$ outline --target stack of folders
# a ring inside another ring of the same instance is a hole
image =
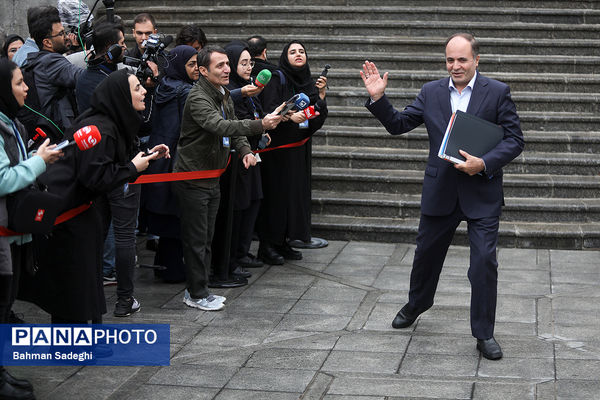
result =
[[[453,163],[463,163],[466,159],[459,153],[459,149],[465,151],[471,155],[481,157],[495,147],[502,139],[504,135],[504,131],[502,127],[473,115],[457,110],[452,116],[447,128],[438,153],[438,157]]]

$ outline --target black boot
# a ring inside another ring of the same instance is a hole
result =
[[[33,391],[33,387],[29,381],[23,379],[19,379],[12,376],[4,367],[0,366],[0,382],[6,382],[15,387],[19,388],[24,389],[31,392]]]
[[[270,243],[261,243],[259,247],[258,254],[258,258],[267,264],[274,265],[280,265],[284,264],[284,257],[276,251]]]
[[[299,251],[295,250],[286,242],[282,245],[274,246],[275,250],[286,259],[291,260],[302,260],[302,253]]]

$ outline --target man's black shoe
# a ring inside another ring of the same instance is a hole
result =
[[[267,264],[274,265],[283,265],[285,261],[283,256],[278,253],[272,246],[268,245],[263,245],[265,246],[259,247],[258,254],[258,258]]]
[[[502,358],[503,354],[500,346],[494,338],[493,338],[482,340],[484,339],[477,339],[477,348],[486,359],[493,360],[497,360]]]
[[[0,380],[0,399],[13,400],[35,400],[35,397],[32,391],[27,390],[19,387],[14,386],[3,380]]]
[[[237,266],[231,273],[232,273],[232,275],[241,277],[245,278],[249,278],[253,275],[251,273],[242,267],[241,266]]]
[[[9,374],[9,373],[4,367],[0,366],[0,382],[6,382],[12,386],[23,389],[29,391],[33,391],[33,387],[31,383],[27,380],[21,379],[16,378]]]
[[[263,262],[262,262],[258,259],[250,254],[247,255],[237,260],[237,262],[241,267],[248,268],[260,268],[264,266]]]
[[[407,303],[397,314],[392,323],[392,327],[396,329],[404,328],[408,327],[413,324],[418,317],[419,313],[411,312],[411,307]]]
[[[276,251],[282,256],[286,259],[291,260],[302,260],[302,253],[299,251],[293,249],[289,244],[285,243],[284,245],[278,246],[274,246],[275,250]]]

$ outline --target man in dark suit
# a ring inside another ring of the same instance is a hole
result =
[[[415,101],[402,111],[395,110],[384,93],[389,73],[380,76],[375,64],[366,61],[360,74],[371,98],[366,106],[391,134],[403,134],[424,123],[428,131],[430,150],[423,183],[421,203],[421,215],[410,282],[409,301],[398,313],[391,324],[395,328],[404,328],[413,324],[417,317],[433,305],[434,297],[444,260],[456,229],[462,220],[467,220],[470,245],[470,264],[468,275],[472,287],[471,300],[471,329],[482,355],[490,360],[502,358],[501,348],[493,337],[497,291],[497,267],[496,250],[500,215],[503,203],[502,168],[522,152],[524,145],[519,119],[507,85],[485,77],[477,72],[479,44],[471,34],[457,33],[446,40],[446,66],[450,77],[424,84]],[[504,137],[498,145],[480,158],[460,150],[466,162],[452,164],[438,157],[439,148],[452,113],[458,109],[504,127]]]

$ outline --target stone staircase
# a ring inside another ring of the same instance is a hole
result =
[[[247,1],[168,1],[146,0],[144,10],[156,15],[160,32],[174,34],[183,23],[200,22],[210,42],[219,44],[257,34],[268,38],[270,59],[277,61],[283,44],[294,38],[305,42],[313,71],[318,73],[326,62],[330,64],[328,101],[330,112],[327,124],[313,139],[313,234],[330,239],[354,239],[383,241],[414,242],[418,224],[420,193],[428,145],[424,127],[402,136],[390,136],[363,106],[366,96],[358,71],[365,58],[376,62],[380,69],[391,73],[386,93],[400,110],[413,100],[423,83],[446,76],[443,43],[447,36],[458,31],[472,31],[481,42],[480,72],[509,84],[521,119],[526,145],[525,152],[505,168],[505,190],[506,204],[500,227],[501,246],[576,249],[600,247],[600,115],[598,108],[600,76],[594,74],[600,63],[600,1],[463,1],[458,8],[444,1],[393,1],[337,0],[326,2],[307,0],[300,5],[281,6],[279,1],[263,0],[249,6]],[[129,23],[140,8],[139,2],[119,0],[115,11]],[[454,239],[456,244],[466,244],[466,227],[463,223]]]

